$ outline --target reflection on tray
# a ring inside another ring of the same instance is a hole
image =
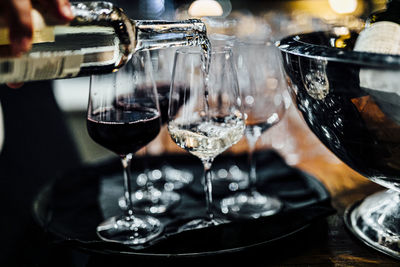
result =
[[[101,241],[96,234],[96,226],[105,218],[122,213],[117,203],[123,192],[120,165],[118,161],[114,160],[95,165],[87,166],[70,172],[46,187],[38,196],[34,206],[35,216],[39,224],[59,242],[66,242],[85,249],[99,252],[150,255],[190,255],[236,251],[251,246],[268,243],[284,237],[302,229],[316,220],[335,212],[330,203],[330,197],[327,191],[319,181],[309,175],[287,165],[279,155],[271,151],[264,151],[256,155],[258,168],[258,187],[260,191],[277,197],[284,202],[284,209],[276,215],[255,220],[232,221],[227,224],[201,229],[182,232],[178,232],[179,227],[189,220],[205,216],[203,187],[201,181],[203,168],[198,159],[187,155],[168,155],[161,157],[137,158],[134,162],[133,177],[142,171],[145,165],[151,169],[160,168],[159,162],[166,162],[174,168],[192,172],[194,179],[192,183],[178,191],[181,195],[181,203],[166,214],[157,216],[164,225],[164,234],[158,239],[142,247],[130,247]],[[246,155],[223,155],[215,160],[214,169],[228,168],[234,164],[243,169],[246,165]],[[214,194],[215,202],[229,194],[230,190],[220,190]]]

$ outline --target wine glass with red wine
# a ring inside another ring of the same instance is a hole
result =
[[[148,52],[139,52],[134,55],[129,63],[117,72],[104,75],[92,76],[90,82],[90,91],[87,115],[87,129],[90,136],[97,143],[117,154],[121,159],[123,167],[124,181],[124,196],[127,207],[123,213],[107,219],[97,227],[97,233],[102,240],[130,245],[138,245],[148,242],[161,234],[162,226],[159,220],[147,215],[134,214],[131,190],[131,160],[134,153],[145,146],[157,136],[160,130],[160,113],[157,93],[152,74],[152,68]]]

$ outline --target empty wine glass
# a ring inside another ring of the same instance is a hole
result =
[[[260,193],[256,187],[256,163],[253,157],[256,143],[263,132],[267,130],[281,120],[285,112],[285,105],[282,93],[282,85],[283,81],[282,70],[280,66],[279,56],[277,48],[271,43],[259,42],[249,42],[251,43],[239,42],[235,47],[236,60],[238,72],[238,77],[246,120],[246,129],[245,134],[249,150],[248,156],[249,166],[249,185],[246,191],[237,193],[221,200],[220,205],[222,213],[235,217],[242,218],[256,218],[271,215],[276,213],[282,208],[282,203],[277,198]]]
[[[162,231],[162,226],[159,220],[150,216],[134,214],[132,205],[131,182],[131,160],[134,153],[146,145],[158,135],[160,128],[160,114],[157,94],[152,74],[148,52],[137,52],[126,66],[117,72],[105,75],[92,76],[90,82],[90,91],[87,115],[87,130],[92,139],[101,145],[117,154],[121,159],[124,172],[124,195],[127,208],[124,213],[107,219],[97,227],[97,233],[102,240],[132,245],[143,244],[157,237]]]
[[[160,168],[149,168],[148,162],[144,161],[144,171],[138,175],[136,182],[141,187],[132,194],[133,206],[135,210],[151,214],[162,214],[167,212],[177,206],[181,199],[180,194],[175,191],[192,182],[193,178],[193,174],[189,172],[184,172],[176,169],[165,162],[162,162]],[[161,126],[163,126],[168,121],[168,111],[169,95],[173,63],[173,59],[176,48],[169,48],[150,51],[153,70],[153,77],[156,83],[160,110],[161,114]],[[158,149],[162,149],[163,145],[163,139],[164,135],[160,134],[158,138],[149,147],[145,149],[146,153],[150,150]],[[125,197],[121,197],[118,202],[121,209],[126,209]],[[161,128],[161,133],[165,130]]]
[[[193,220],[180,228],[184,230],[200,228],[223,223],[215,218],[212,209],[212,185],[211,168],[214,158],[240,140],[244,133],[245,126],[235,68],[231,49],[225,48],[214,49],[209,57],[211,61],[207,61],[202,50],[193,48],[178,49],[175,56],[172,84],[170,96],[168,129],[171,137],[175,143],[200,159],[204,167],[204,187],[206,198],[206,218]]]

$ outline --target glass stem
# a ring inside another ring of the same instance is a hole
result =
[[[132,154],[127,154],[126,156],[122,157],[121,158],[124,174],[124,193],[125,201],[127,208],[125,214],[128,218],[132,217],[133,213],[132,194],[131,196],[132,191],[131,186],[131,166]]]
[[[148,160],[145,160],[144,163],[144,171],[143,171],[147,178],[145,185],[142,187],[145,193],[150,193],[153,188],[153,184],[151,180],[150,179],[150,169],[148,164]],[[147,147],[145,147],[144,150],[144,154],[147,155],[148,155]]]
[[[214,217],[214,215],[212,211],[212,205],[213,201],[212,196],[212,177],[211,168],[213,160],[214,159],[209,159],[207,160],[203,160],[204,170],[204,179],[205,177],[204,189],[206,197],[206,209],[207,217],[209,221],[213,221]]]
[[[256,173],[256,161],[254,160],[254,156],[255,146],[260,134],[250,133],[246,135],[246,137],[248,144],[248,157],[249,177],[249,187],[248,187],[251,192],[256,190],[256,184],[257,180]]]

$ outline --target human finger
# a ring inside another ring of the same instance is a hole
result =
[[[7,86],[11,88],[16,89],[21,87],[25,84],[23,83],[8,83]]]
[[[19,55],[30,50],[32,41],[33,27],[31,13],[32,6],[30,0],[10,0],[3,3],[7,10],[4,14],[6,18],[6,23],[9,29],[9,37],[11,44],[11,51],[13,55]]]
[[[47,20],[51,20],[51,24],[55,24],[64,23],[71,21],[74,17],[73,13],[72,12],[70,2],[67,0],[35,0],[34,2],[33,0],[34,5],[39,9],[41,13],[43,13]]]

